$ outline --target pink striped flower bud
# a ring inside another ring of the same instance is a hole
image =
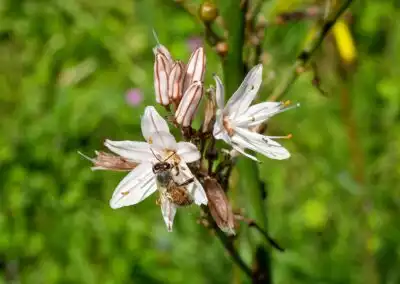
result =
[[[173,66],[169,75],[168,84],[168,93],[169,99],[177,103],[179,103],[181,99],[183,94],[183,89],[182,91],[183,86],[184,72],[185,70],[184,63],[180,61],[177,61]]]
[[[157,53],[155,57],[154,70],[154,85],[157,103],[162,104],[160,105],[166,106],[170,104],[170,101],[168,95],[168,78],[170,71],[171,66],[168,59],[165,55],[161,53]]]
[[[203,86],[202,82],[197,81],[192,83],[189,87],[185,92],[179,105],[175,113],[175,118],[176,122],[184,127],[190,126],[195,115],[201,99],[203,94]]]
[[[183,85],[183,90],[185,91],[193,82],[198,81],[203,82],[206,67],[206,59],[205,55],[204,50],[202,47],[198,47],[192,54],[189,60],[186,68],[186,72]]]

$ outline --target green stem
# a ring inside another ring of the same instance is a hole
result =
[[[225,18],[229,32],[228,43],[228,53],[223,62],[224,82],[227,96],[231,96],[240,84],[244,77],[245,67],[243,60],[243,51],[245,36],[245,14],[247,9],[248,1],[244,1],[243,7],[239,6],[241,1],[226,1],[230,3],[225,7]]]
[[[315,52],[321,45],[328,33],[334,25],[339,18],[351,4],[353,0],[345,0],[344,2],[335,13],[333,13],[331,17],[325,21],[317,35],[310,45],[308,46],[300,52],[295,63],[292,67],[286,79],[281,86],[277,88],[269,98],[270,101],[276,101],[281,99],[285,95],[301,73],[301,69],[309,62]]]
[[[227,99],[233,94],[243,80],[245,71],[245,64],[243,61],[243,50],[245,38],[245,16],[247,12],[248,5],[247,1],[242,2],[242,7],[240,7],[239,1],[230,1],[225,10],[226,17],[229,33],[228,43],[229,47],[229,51],[225,60],[223,63],[224,79],[226,89]],[[240,159],[237,165],[240,173],[240,187],[245,190],[246,194],[249,198],[249,204],[253,212],[252,216],[263,230],[267,230],[267,220],[265,204],[262,197],[263,185],[260,181],[258,166],[252,161],[248,159]],[[270,279],[270,263],[269,250],[265,250],[267,254],[263,256],[268,259],[266,267],[262,267],[263,272],[267,271]],[[253,250],[255,255],[259,247],[265,247],[265,240],[261,238],[257,241]],[[270,280],[265,283],[271,283]]]

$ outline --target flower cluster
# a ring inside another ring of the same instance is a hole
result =
[[[177,208],[192,205],[204,206],[205,212],[209,212],[218,226],[228,234],[234,234],[234,215],[222,185],[221,174],[224,164],[231,164],[239,153],[258,162],[257,157],[245,150],[250,150],[273,159],[286,159],[290,157],[290,153],[275,140],[281,138],[287,138],[291,136],[267,136],[260,133],[261,126],[271,117],[293,107],[281,102],[264,102],[252,105],[262,83],[262,65],[258,65],[251,69],[237,90],[225,104],[223,84],[218,76],[214,75],[215,87],[208,90],[205,97],[204,79],[206,58],[202,47],[196,48],[186,64],[173,59],[166,47],[158,43],[153,50],[155,56],[154,67],[154,85],[156,102],[175,114],[170,124],[181,130],[186,141],[177,142],[170,131],[168,123],[156,110],[153,106],[146,107],[141,120],[142,133],[146,142],[106,140],[104,144],[113,154],[96,151],[96,158],[85,157],[95,165],[92,169],[99,169],[119,171],[129,171],[128,175],[119,183],[112,196],[110,204],[113,209],[136,204],[158,191],[159,195],[157,202],[160,206],[168,231],[172,231],[173,221]],[[215,166],[217,151],[214,144],[206,141],[223,140],[233,148],[223,162]],[[207,99],[204,108],[204,117],[202,127],[197,131],[191,127],[203,96]]]

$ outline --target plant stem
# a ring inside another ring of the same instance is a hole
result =
[[[310,60],[316,51],[320,46],[330,30],[334,25],[338,19],[350,5],[354,1],[350,0],[345,0],[343,4],[339,8],[330,18],[325,21],[320,30],[311,44],[301,51],[297,57],[297,60],[291,68],[289,73],[287,77],[281,86],[276,89],[270,97],[268,101],[276,101],[281,99],[285,95],[301,73],[303,68]]]
[[[229,36],[228,40],[229,50],[226,59],[223,63],[223,67],[227,98],[234,93],[244,78],[245,68],[245,64],[243,61],[243,49],[245,42],[245,19],[248,8],[248,1],[243,1],[241,8],[238,1],[233,1],[226,7],[225,14],[227,15],[226,19],[229,31]],[[266,210],[263,195],[264,189],[263,185],[260,181],[258,166],[252,161],[248,159],[240,159],[237,165],[240,173],[240,188],[246,189],[246,193],[249,198],[248,204],[251,205],[252,216],[257,222],[262,230],[267,230],[267,221]],[[260,237],[257,241],[253,250],[254,255],[258,255],[256,252],[261,250],[264,251],[263,258],[267,259],[266,264],[261,266],[260,274],[268,275],[269,280],[265,283],[271,283],[270,254],[270,250],[265,248],[265,240]],[[252,278],[255,282],[259,277],[252,272]],[[259,262],[257,258],[253,256],[254,262]]]

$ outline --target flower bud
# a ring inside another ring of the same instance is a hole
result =
[[[135,168],[139,164],[128,161],[122,157],[111,154],[110,153],[95,151],[96,156],[95,158],[91,158],[87,156],[80,152],[78,152],[79,154],[90,161],[95,165],[90,169],[94,170],[101,170],[124,171],[129,171]]]
[[[187,89],[193,82],[198,81],[203,82],[204,78],[206,59],[203,48],[199,46],[192,54],[188,62],[186,69],[183,88],[183,91],[186,91]]]
[[[182,97],[182,91],[184,75],[184,65],[181,61],[177,61],[173,66],[169,75],[168,84],[168,95],[170,99],[171,100],[175,102],[179,103]]]
[[[154,70],[154,85],[157,103],[162,104],[160,105],[166,106],[170,104],[170,101],[168,95],[168,78],[170,71],[170,65],[168,60],[166,56],[161,53],[157,53],[155,57]]]
[[[212,128],[214,124],[215,120],[216,112],[215,95],[214,90],[210,91],[206,91],[211,93],[211,97],[208,97],[206,102],[205,105],[205,110],[204,121],[202,127],[202,131],[203,133],[212,132]]]
[[[219,56],[224,57],[227,55],[228,51],[228,46],[227,42],[223,41],[216,43],[215,49],[217,52]]]
[[[218,14],[218,10],[215,4],[210,1],[205,1],[200,7],[199,14],[200,18],[203,22],[210,23],[214,21],[217,18]]]
[[[234,219],[234,215],[231,206],[225,193],[220,185],[215,178],[206,177],[204,181],[204,188],[207,196],[209,209],[212,216],[219,228],[227,234],[230,235],[234,235],[235,233],[234,228],[235,224]]]
[[[170,66],[174,63],[174,61],[170,53],[166,47],[158,43],[153,49],[153,52],[156,57],[158,53],[159,54],[162,54],[167,60]],[[158,40],[157,37],[156,40]]]
[[[185,92],[179,105],[175,113],[175,118],[176,122],[184,127],[190,126],[193,119],[195,115],[203,93],[203,86],[202,82],[197,81],[192,84],[189,87]]]

